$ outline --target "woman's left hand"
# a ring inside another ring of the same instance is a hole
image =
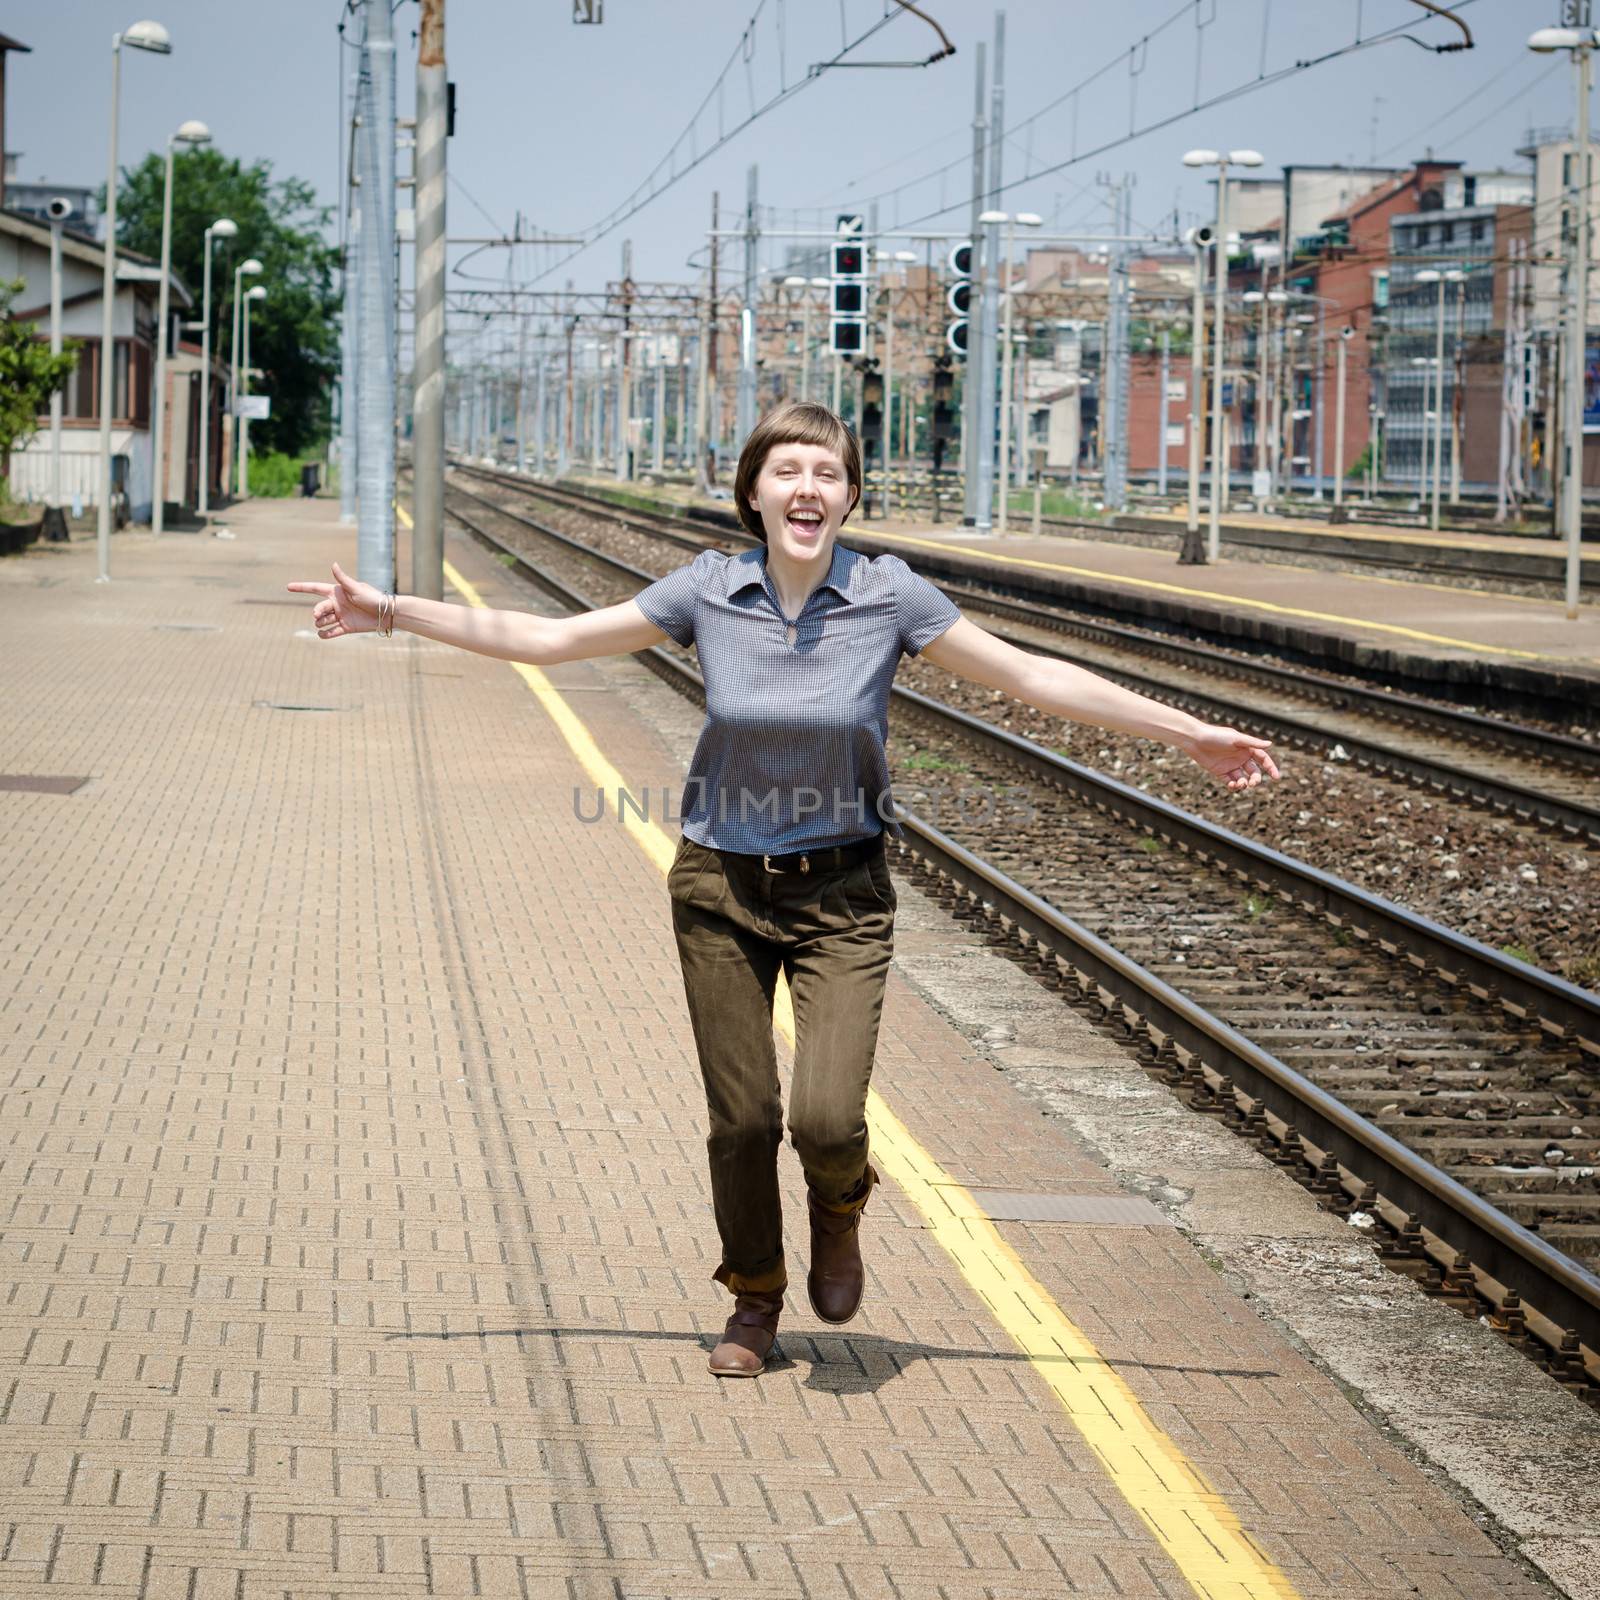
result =
[[[1270,753],[1270,742],[1229,727],[1203,724],[1197,732],[1178,746],[1208,773],[1224,782],[1230,790],[1242,790],[1256,787],[1265,779],[1276,779],[1281,775]]]

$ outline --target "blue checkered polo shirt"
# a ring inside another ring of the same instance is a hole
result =
[[[683,834],[703,846],[736,852],[777,854],[849,843],[888,829],[895,833],[885,748],[889,691],[902,652],[915,656],[960,618],[955,604],[893,554],[871,557],[835,544],[828,576],[809,596],[796,622],[793,646],[760,548],[729,555],[712,549],[647,586],[635,599],[643,615],[682,646],[695,645],[705,686],[707,715],[692,758],[681,809]]]

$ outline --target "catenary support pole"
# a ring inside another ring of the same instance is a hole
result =
[[[416,73],[414,296],[412,560],[411,589],[419,597],[438,600],[443,596],[443,514],[445,458],[445,374],[447,357],[445,307],[448,96],[444,0],[421,0]]]
[[[1207,560],[1213,563],[1220,558],[1220,524],[1224,474],[1228,466],[1223,423],[1223,380],[1225,325],[1225,299],[1228,269],[1226,198],[1227,166],[1225,161],[1218,165],[1217,192],[1217,220],[1215,245],[1214,322],[1212,456],[1209,517],[1207,535]]]
[[[744,320],[740,332],[740,362],[736,420],[737,444],[740,449],[757,421],[757,317],[758,313],[757,264],[759,242],[758,195],[758,167],[752,164],[748,171],[745,228],[745,250],[742,304]]]
[[[1333,499],[1334,507],[1342,507],[1345,466],[1345,422],[1348,340],[1341,334],[1337,347]]]
[[[1160,336],[1160,381],[1158,464],[1158,494],[1164,498],[1168,491],[1168,448],[1167,437],[1169,406],[1170,348],[1170,331],[1163,326]]]
[[[979,384],[981,412],[976,447],[978,487],[977,530],[987,532],[992,528],[995,481],[995,444],[997,431],[999,223],[986,224],[983,263],[984,290],[979,326]],[[1003,199],[1005,11],[995,12],[994,56],[991,83],[988,148],[988,207],[998,208]]]
[[[1204,553],[1200,533],[1199,496],[1202,465],[1205,408],[1203,384],[1205,245],[1197,238],[1193,253],[1193,288],[1191,312],[1191,359],[1188,389],[1188,425],[1186,529],[1179,556],[1179,564],[1204,564]]]
[[[978,502],[978,476],[975,465],[980,425],[981,361],[977,330],[980,324],[983,300],[983,230],[978,219],[984,207],[984,163],[987,127],[985,89],[986,42],[979,40],[976,45],[975,100],[973,134],[972,192],[970,206],[970,296],[968,320],[968,347],[965,373],[961,455],[964,478],[964,524],[976,526]]]
[[[1578,618],[1580,596],[1584,402],[1588,308],[1587,286],[1590,222],[1593,206],[1590,175],[1589,106],[1593,50],[1586,45],[1572,51],[1576,77],[1575,151],[1572,169],[1570,202],[1573,234],[1569,344],[1566,359],[1565,427],[1567,492],[1562,505],[1566,548],[1565,609],[1568,621]]]
[[[359,305],[361,377],[359,387],[360,455],[358,497],[357,577],[386,591],[395,588],[393,523],[395,358],[393,314],[394,296],[393,271],[395,143],[394,45],[388,0],[366,0],[363,10],[366,69],[360,137],[362,243]]]

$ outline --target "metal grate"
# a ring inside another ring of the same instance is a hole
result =
[[[0,774],[0,791],[25,792],[70,795],[90,780],[86,777],[60,776],[44,776],[13,774]]]
[[[1056,1194],[1020,1192],[970,1187],[969,1191],[990,1219],[1035,1222],[1053,1222],[1096,1226],[1171,1227],[1175,1224],[1148,1200],[1135,1195],[1098,1193]]]

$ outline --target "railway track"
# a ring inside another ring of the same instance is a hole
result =
[[[1220,1117],[1309,1184],[1324,1204],[1375,1232],[1387,1261],[1474,1315],[1482,1313],[1574,1390],[1600,1400],[1600,1166],[1600,999],[1306,864],[1241,837],[927,695],[896,687],[895,785],[910,813],[900,864],[960,916],[979,922],[1042,979],[1094,1013],[1196,1107]],[[570,607],[611,603],[656,575],[456,485],[450,515]],[[1005,801],[1007,813],[931,817],[929,774],[955,769]],[[698,680],[685,652],[648,651],[655,670],[693,693]]]
[[[1263,733],[1289,746],[1324,753],[1336,750],[1359,766],[1568,835],[1600,842],[1600,744],[1450,706],[1123,625],[1072,615],[1053,605],[943,581],[940,586],[965,610],[984,613],[1005,625],[990,628],[1025,648],[1069,660],[1139,691],[1213,719],[1228,720],[1248,712]],[[495,474],[473,474],[526,496],[600,516],[689,550],[751,543],[742,533],[688,524],[684,519],[617,508],[572,491]]]

